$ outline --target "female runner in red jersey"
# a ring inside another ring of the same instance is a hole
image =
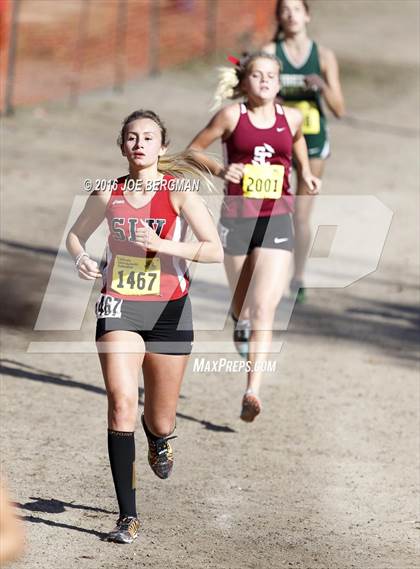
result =
[[[129,544],[138,536],[139,524],[136,508],[135,485],[135,450],[134,437],[138,408],[138,376],[142,368],[144,379],[144,413],[142,421],[149,445],[149,465],[159,478],[168,478],[173,464],[173,452],[169,440],[175,427],[176,409],[182,379],[192,345],[193,335],[191,308],[188,293],[189,278],[185,260],[209,263],[222,261],[223,252],[216,228],[206,207],[198,195],[189,191],[170,191],[171,182],[179,181],[170,174],[190,174],[204,178],[195,161],[188,153],[164,157],[168,145],[167,130],[153,111],[136,111],[125,119],[118,141],[123,155],[128,159],[129,174],[117,180],[108,191],[89,196],[84,209],[69,233],[66,246],[75,260],[80,278],[89,280],[103,277],[103,288],[96,306],[97,320],[96,340],[108,398],[108,446],[110,463],[120,511],[117,527],[106,536],[109,541]],[[90,258],[84,244],[105,218],[108,223],[110,232],[107,249],[106,265],[102,274],[96,262]],[[183,242],[186,224],[190,226],[199,242]]]
[[[228,105],[217,113],[191,143],[190,148],[212,173],[226,181],[225,196],[220,219],[219,232],[225,252],[224,262],[228,280],[233,294],[232,315],[237,324],[234,333],[235,343],[251,363],[247,378],[246,392],[242,400],[241,418],[249,423],[261,412],[261,403],[258,396],[262,374],[260,362],[265,360],[270,349],[275,311],[280,301],[286,284],[293,247],[293,233],[290,213],[293,207],[293,198],[289,191],[289,177],[291,169],[292,153],[309,193],[314,194],[319,191],[320,182],[310,171],[306,144],[301,131],[302,115],[297,109],[283,107],[274,101],[280,87],[279,76],[282,66],[274,55],[258,52],[237,63],[235,68],[222,70],[222,77],[215,95],[217,104],[228,98],[245,97],[245,102]],[[202,152],[218,138],[223,141],[227,163],[224,168]]]

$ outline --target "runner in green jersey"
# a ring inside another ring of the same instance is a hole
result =
[[[326,116],[323,110],[320,89],[307,86],[306,77],[314,74],[321,78],[322,76],[320,64],[318,47],[316,43],[312,41],[307,59],[301,66],[297,66],[289,60],[285,46],[280,40],[276,45],[276,55],[282,63],[281,86],[280,95],[286,105],[296,107],[302,112],[304,119],[303,130],[308,148],[308,153],[310,158],[326,159],[329,154],[329,145]]]
[[[327,122],[323,106],[323,102],[338,119],[344,115],[344,102],[339,77],[338,64],[333,52],[310,39],[307,34],[307,25],[310,21],[309,8],[307,0],[278,0],[276,8],[276,17],[278,25],[273,41],[262,49],[269,53],[276,54],[282,63],[281,85],[280,96],[286,105],[299,108],[304,117],[303,130],[308,148],[311,170],[317,178],[322,178],[325,161],[330,152],[328,136]],[[309,223],[314,197],[309,195],[298,171],[297,195],[308,197],[296,200],[294,218],[295,236],[294,273],[290,287],[292,292],[298,293],[298,301],[303,301],[305,296],[303,285],[304,269],[312,238]]]

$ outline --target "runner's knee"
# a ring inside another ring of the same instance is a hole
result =
[[[108,396],[109,406],[109,417],[113,429],[118,430],[126,430],[126,425],[131,425],[135,426],[137,420],[138,406],[138,402],[137,398],[129,395],[121,394]]]
[[[147,417],[147,426],[150,431],[155,435],[159,437],[164,437],[170,435],[174,430],[175,425],[175,421],[172,416],[166,415],[168,416],[154,417]]]
[[[251,320],[253,324],[266,324],[271,326],[273,321],[276,308],[276,306],[266,301],[267,302],[262,303],[258,303],[251,307]]]

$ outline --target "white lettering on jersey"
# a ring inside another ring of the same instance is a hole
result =
[[[275,151],[270,144],[265,143],[261,146],[256,146],[254,149],[254,155],[252,163],[258,165],[266,164],[266,158],[270,158],[274,155]]]

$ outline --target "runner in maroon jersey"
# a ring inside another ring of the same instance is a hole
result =
[[[175,427],[176,409],[182,379],[192,345],[193,335],[191,308],[188,293],[189,281],[186,260],[209,263],[222,261],[223,252],[217,232],[207,208],[197,193],[186,191],[170,191],[171,182],[181,181],[170,174],[203,176],[193,157],[186,153],[164,157],[168,145],[167,132],[159,117],[151,111],[135,111],[124,121],[119,140],[121,151],[128,161],[129,175],[116,180],[105,192],[95,192],[88,199],[84,209],[68,235],[67,247],[75,262],[80,277],[89,280],[103,277],[103,287],[96,307],[97,321],[96,340],[108,397],[108,446],[111,468],[120,511],[116,528],[106,536],[109,541],[130,543],[138,536],[139,524],[137,516],[135,490],[135,451],[134,436],[138,406],[138,377],[142,368],[144,378],[144,413],[142,421],[149,445],[149,464],[158,477],[167,478],[172,470],[173,453],[169,440]],[[102,275],[97,264],[85,251],[85,242],[106,217],[110,231],[105,268]],[[183,242],[187,222],[199,242]]]
[[[301,131],[302,115],[297,109],[283,107],[274,101],[280,87],[279,76],[282,65],[274,55],[259,52],[236,62],[235,68],[223,70],[216,94],[216,102],[220,103],[227,98],[245,97],[245,102],[232,104],[220,110],[189,145],[197,153],[197,157],[215,175],[226,181],[225,196],[220,219],[219,232],[225,252],[225,268],[233,295],[232,315],[236,323],[234,338],[238,350],[251,362],[246,391],[242,401],[241,419],[250,423],[261,412],[261,403],[258,396],[262,373],[258,370],[270,349],[275,311],[286,285],[293,246],[293,233],[290,213],[293,208],[293,198],[289,191],[292,153],[310,194],[319,192],[320,182],[310,171],[306,144]],[[222,166],[202,152],[219,137],[224,142],[226,165]]]

